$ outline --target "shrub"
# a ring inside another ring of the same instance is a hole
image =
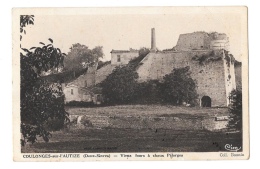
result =
[[[168,103],[176,105],[180,105],[184,102],[188,103],[194,106],[198,97],[196,89],[197,88],[196,81],[191,78],[189,67],[174,69],[171,73],[165,76],[162,82],[158,80],[152,80],[141,83],[137,83],[138,75],[136,69],[140,63],[140,61],[149,53],[149,49],[143,48],[139,52],[139,56],[131,61],[125,66],[117,66],[114,70],[100,85],[102,89],[102,93],[105,99],[105,103],[110,104],[122,104],[143,103],[147,104],[154,103]]]
[[[46,130],[51,131],[57,131],[63,128],[64,126],[64,119],[59,119],[61,118],[53,117],[55,118],[50,118],[45,122],[44,127]]]
[[[136,93],[135,95],[136,88],[138,84],[137,83],[138,74],[134,71],[132,66],[129,64],[127,65],[122,67],[118,67],[100,84],[102,88],[102,93],[107,103],[112,104],[125,104],[130,103],[135,99]]]
[[[107,65],[111,64],[111,61],[107,61],[103,62],[104,61],[99,61],[98,64],[97,69],[99,69]]]
[[[92,102],[77,101],[72,101],[67,103],[66,102],[66,106],[70,106],[83,107],[96,107],[96,105]]]
[[[242,127],[242,92],[239,90],[232,90],[229,96],[230,102],[231,102],[229,107],[230,119],[227,127],[231,129],[233,129],[241,131]]]
[[[139,52],[139,56],[131,60],[130,61],[128,65],[130,65],[135,69],[139,64],[145,57],[150,51],[148,48],[144,48],[144,47],[140,49]]]
[[[124,66],[120,66],[116,67],[114,71],[99,85],[102,87],[102,93],[105,99],[106,104],[126,104],[133,103],[138,95],[138,88],[141,86],[137,83],[138,75],[136,69],[138,66],[140,62],[150,51],[149,49],[145,48],[141,48],[139,51],[139,56],[131,60],[128,64]]]
[[[35,84],[32,88],[25,93],[25,97],[21,100],[21,132],[23,137],[21,142],[23,146],[27,141],[33,143],[37,140],[37,136],[42,137],[47,142],[51,136],[49,132],[50,130],[53,131],[61,129],[64,125],[64,124],[68,119],[68,114],[65,110],[64,105],[64,95],[61,89],[61,84],[50,84],[46,82],[40,82]]]
[[[184,102],[191,104],[193,106],[197,104],[196,100],[197,100],[198,95],[196,89],[197,88],[196,81],[191,78],[190,73],[191,75],[190,68],[188,67],[183,67],[185,68],[181,68],[173,69],[172,73],[168,74],[164,76],[162,85],[161,86],[162,98],[164,102],[169,103],[175,105],[180,105]]]
[[[136,91],[137,95],[138,95],[135,101],[139,103],[149,104],[150,103],[160,103],[162,102],[161,89],[162,84],[158,81],[160,80],[149,80],[149,81],[141,83],[139,83],[137,88]]]

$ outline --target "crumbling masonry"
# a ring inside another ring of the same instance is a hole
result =
[[[193,32],[195,33],[184,34],[180,35],[176,46],[172,50],[162,51],[156,51],[152,50],[141,62],[141,66],[137,70],[139,77],[139,81],[144,81],[157,79],[158,80],[162,80],[165,75],[170,73],[175,68],[179,68],[189,66],[190,68],[192,78],[197,81],[197,91],[199,95],[199,100],[200,106],[207,107],[221,107],[230,105],[228,97],[231,91],[236,88],[235,72],[234,65],[235,60],[234,60],[233,56],[228,54],[229,42],[228,37],[224,34],[213,33],[209,34],[205,32]],[[152,37],[152,45],[151,49],[155,49],[155,37]],[[152,35],[154,35],[154,29],[152,29]]]

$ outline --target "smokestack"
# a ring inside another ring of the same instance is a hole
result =
[[[151,31],[151,51],[155,52],[156,50],[156,45],[155,32],[155,28],[152,28]]]

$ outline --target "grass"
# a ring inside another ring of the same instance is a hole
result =
[[[231,144],[235,146],[241,146],[242,142],[242,137],[240,132],[236,133],[231,133],[226,130],[213,130],[220,123],[213,120],[215,116],[229,115],[226,108],[198,108],[182,107],[154,105],[123,105],[121,106],[100,107],[92,108],[86,108],[66,107],[67,111],[72,115],[85,115],[93,123],[93,127],[80,128],[75,126],[65,130],[51,133],[53,136],[48,144],[39,139],[39,142],[22,148],[22,152],[52,153],[75,153],[98,152],[196,152],[219,151],[225,151],[224,144]],[[100,121],[106,121],[103,126]]]
[[[103,152],[210,152],[227,151],[223,148],[225,144],[241,145],[241,133],[235,133],[214,132],[206,131],[182,131],[178,130],[150,129],[117,129],[85,129],[75,130],[72,132],[56,132],[49,143],[40,142],[22,149],[22,152],[33,153],[80,153]]]
[[[85,108],[67,107],[66,110],[72,115],[98,115],[109,115],[114,116],[112,115],[123,116],[140,116],[145,115],[145,116],[149,115],[164,116],[168,116],[176,114],[186,114],[190,115],[207,116],[227,115],[228,110],[226,109],[228,108],[212,108],[190,107],[185,107],[166,105],[120,105],[116,106],[103,107],[89,108]]]

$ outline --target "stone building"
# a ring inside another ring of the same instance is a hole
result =
[[[83,74],[74,80],[68,83],[64,83],[63,86],[63,90],[65,97],[65,103],[74,102],[72,101],[81,102],[92,102],[96,104],[100,104],[101,100],[102,100],[101,95],[101,91],[99,88],[95,87],[96,81],[97,64],[93,64],[95,65],[90,66],[85,74]]]
[[[94,87],[89,88],[85,87],[81,87],[78,85],[71,83],[67,85],[63,88],[63,90],[65,97],[65,103],[69,103],[74,101],[79,102],[92,102],[95,104],[101,104],[102,100],[102,96],[100,88]]]
[[[130,48],[130,50],[113,50],[109,53],[111,53],[111,65],[114,66],[124,65],[128,63],[131,60],[137,57],[139,54],[138,50],[135,50]]]
[[[95,84],[98,84],[104,80],[105,80],[108,75],[112,73],[116,66],[120,66],[128,64],[130,60],[131,60],[139,56],[139,51],[131,48],[128,50],[114,50],[114,49],[110,52],[111,54],[111,64],[108,64],[96,70],[95,79]]]
[[[176,50],[179,51],[199,50],[212,50],[223,49],[228,51],[229,49],[229,40],[226,34],[221,34],[216,32],[212,33],[200,32],[195,32],[193,33],[181,34],[179,37],[177,44],[175,47]]]
[[[180,35],[177,44],[171,50],[163,51],[158,51],[156,47],[155,29],[152,27],[151,34],[151,51],[144,58],[139,65],[136,70],[139,76],[139,82],[143,82],[149,80],[162,80],[165,75],[171,73],[174,68],[179,68],[189,66],[192,73],[191,77],[197,81],[197,91],[199,96],[198,101],[202,107],[223,107],[228,106],[230,102],[228,98],[229,94],[232,90],[237,88],[241,89],[241,63],[238,62],[228,53],[229,49],[229,40],[226,34],[222,34],[215,32],[212,33],[200,32],[189,33]],[[77,100],[74,95],[70,97],[72,89],[82,92],[86,95],[90,93],[85,90],[82,90],[82,88],[89,90],[101,82],[118,66],[127,64],[130,60],[135,58],[139,55],[138,50],[129,49],[131,50],[111,50],[111,64],[108,64],[98,69],[95,67],[90,68],[87,73],[81,76],[72,83],[73,85],[69,86],[65,91],[66,98],[69,97],[71,101],[73,99]],[[90,97],[79,94],[79,100],[84,101]],[[76,85],[80,90],[76,89]]]
[[[119,66],[128,64],[130,60],[136,58],[139,54],[138,50],[135,50],[130,48],[129,50],[113,50],[109,53],[111,53],[111,64],[106,65],[98,69],[97,70],[98,65],[96,64],[90,66],[85,74],[83,74],[76,79],[70,82],[71,83],[64,84],[63,91],[65,95],[65,102],[68,103],[73,101],[82,102],[99,102],[99,100],[102,100],[101,95],[101,90],[97,87],[94,85],[98,84],[104,80],[108,75],[112,73],[116,66]]]
[[[176,46],[172,50],[164,51],[152,51],[141,61],[142,65],[137,68],[137,74],[138,72],[140,82],[144,81],[157,79],[158,80],[162,80],[165,75],[171,73],[174,68],[179,68],[189,66],[192,73],[191,77],[197,81],[197,90],[199,97],[200,106],[207,107],[229,106],[229,101],[228,96],[231,91],[236,88],[235,72],[234,65],[234,58],[227,53],[229,46],[228,37],[224,34],[219,34],[215,32],[210,34],[203,32],[193,32],[195,33],[184,34],[180,35]],[[155,43],[152,43],[151,48],[155,49]],[[152,37],[152,42],[155,41],[155,37]],[[202,62],[200,61],[204,58],[206,59]]]

